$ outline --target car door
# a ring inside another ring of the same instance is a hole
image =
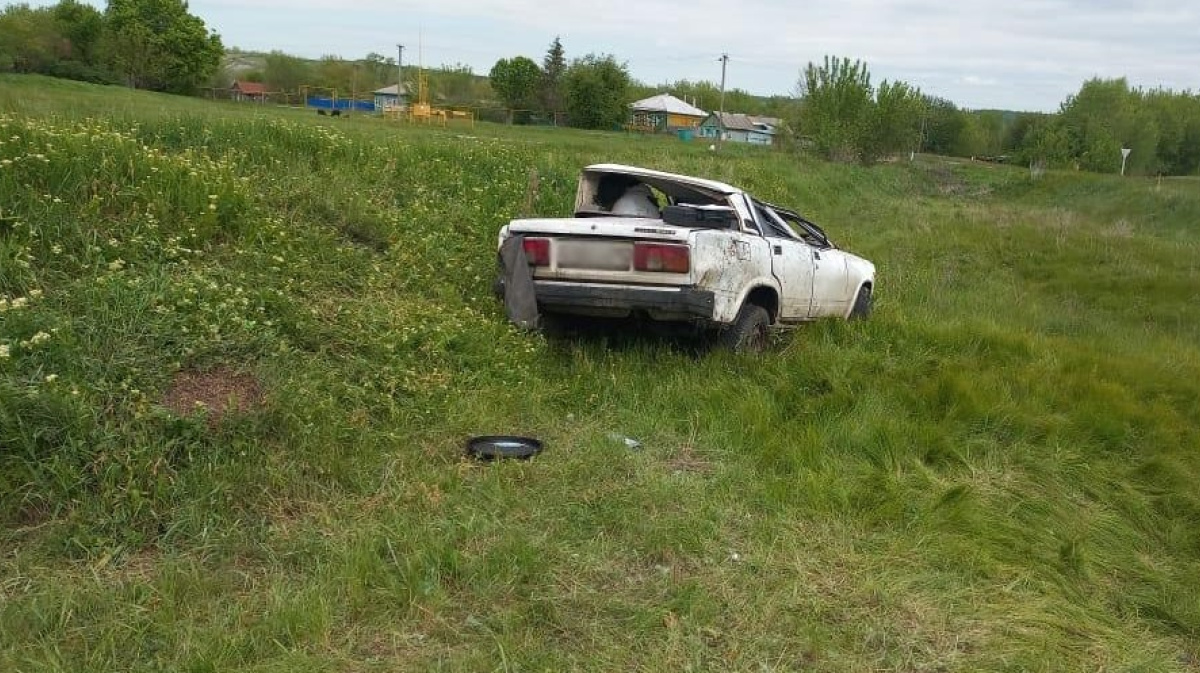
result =
[[[771,250],[772,272],[781,285],[780,318],[784,321],[798,321],[810,318],[814,284],[814,269],[813,250],[804,242],[793,235],[786,225],[770,207],[755,203],[756,215]]]
[[[849,309],[848,287],[849,277],[847,261],[845,255],[831,244],[818,229],[810,227],[800,218],[793,213],[783,210],[767,209],[788,226],[790,232],[800,239],[809,251],[812,266],[811,277],[812,290],[811,295],[811,305],[807,316],[813,318],[842,315]]]
[[[814,272],[812,317],[841,316],[848,310],[847,295],[848,272],[845,256],[837,249],[821,250],[814,250]]]

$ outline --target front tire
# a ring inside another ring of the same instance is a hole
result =
[[[858,292],[853,306],[849,315],[849,319],[854,320],[866,319],[870,316],[873,306],[873,297],[871,285],[862,285]]]
[[[762,307],[751,303],[747,303],[742,306],[734,323],[720,333],[717,341],[721,347],[736,353],[760,353],[766,348],[768,327],[770,323],[770,317],[767,311]]]

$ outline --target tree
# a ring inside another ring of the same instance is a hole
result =
[[[96,64],[98,46],[102,35],[104,24],[103,15],[94,7],[71,0],[62,0],[51,9],[60,34],[69,41],[70,59],[90,66]]]
[[[1020,142],[1016,154],[1023,158],[1049,160],[1052,164],[1100,172],[1116,173],[1121,169],[1121,148],[1131,149],[1126,173],[1147,175],[1163,173],[1183,175],[1200,173],[1200,96],[1191,92],[1174,92],[1162,89],[1145,90],[1130,87],[1125,79],[1095,79],[1085,81],[1079,91],[1064,101],[1057,115],[1040,118],[1029,124],[1014,124],[1006,144]]]
[[[630,78],[625,64],[618,63],[611,55],[599,56],[590,54],[580,59],[576,59],[564,73],[563,78],[564,103],[571,125],[584,128],[600,129],[617,127],[627,119],[628,111]]]
[[[939,97],[926,96],[923,117],[925,131],[921,146],[921,151],[946,156],[952,155],[966,124],[965,115],[953,102]]]
[[[1108,80],[1096,78],[1085,82],[1078,93],[1069,97],[1060,108],[1060,120],[1069,137],[1071,153],[1077,158],[1081,168],[1099,172],[1119,172],[1121,165],[1121,147],[1132,149],[1127,168],[1129,172],[1145,174],[1159,171],[1161,166],[1159,159],[1158,125],[1150,109],[1145,106],[1143,91],[1131,90],[1124,78]]]
[[[1014,119],[1005,130],[1001,148],[1002,153],[1010,154],[1019,153],[1029,135],[1036,125],[1044,122],[1046,115],[1037,113],[1017,113]]]
[[[1022,163],[1044,163],[1051,166],[1064,167],[1069,166],[1074,160],[1066,130],[1058,117],[1048,115],[1035,118],[1025,132],[1022,145],[1017,152],[1017,156]]]
[[[1161,164],[1160,170],[1165,173],[1180,175],[1191,175],[1200,174],[1200,95],[1173,92],[1159,89],[1144,94],[1144,105],[1155,120],[1159,133],[1157,153]]]
[[[544,110],[552,114],[561,111],[563,107],[562,81],[567,67],[565,57],[565,53],[560,38],[556,36],[549,48],[544,58],[542,67],[541,96],[541,102]]]
[[[218,67],[224,50],[218,35],[209,31],[201,19],[189,13],[187,4],[182,0],[110,0],[105,13],[105,28],[102,43],[109,64],[130,86],[174,93],[191,93],[208,80]]]
[[[264,58],[264,80],[272,91],[298,91],[302,85],[314,83],[311,66],[308,61],[286,54],[280,51],[273,51]]]
[[[10,5],[0,12],[0,71],[10,70],[43,74],[79,80],[106,83],[114,78],[98,64],[97,47],[103,28],[103,17],[99,11],[89,5],[80,4],[74,0],[62,0],[55,6],[32,9],[27,5]]]
[[[0,71],[8,70],[25,73],[47,73],[53,65],[65,55],[64,40],[50,10],[43,8],[33,9],[24,4],[7,6],[0,14]]]
[[[997,110],[980,110],[971,113],[978,123],[977,126],[982,144],[979,154],[994,156],[1003,153],[1002,149],[1007,127],[1010,123],[1006,118],[1005,113]]]
[[[1200,175],[1200,97],[1194,98],[1190,116],[1185,120],[1179,146],[1177,163],[1170,169],[1173,174],[1184,175]]]
[[[809,63],[803,72],[798,86],[802,100],[798,126],[799,132],[821,154],[832,159],[846,161],[860,156],[864,136],[870,124],[873,104],[873,90],[866,64],[860,61],[826,56],[823,65]]]
[[[398,73],[396,59],[391,57],[387,57],[371,51],[362,62],[363,68],[363,78],[360,82],[360,88],[372,90],[392,84],[397,79]]]
[[[950,147],[948,154],[952,156],[969,157],[974,157],[986,154],[988,145],[987,133],[978,116],[965,112],[960,112],[961,123]]]
[[[487,78],[474,74],[473,69],[467,64],[458,63],[453,65],[442,64],[439,68],[426,70],[428,81],[430,99],[440,104],[457,105],[470,105],[486,99],[492,94]]]
[[[870,113],[868,127],[860,144],[861,159],[865,162],[872,162],[882,157],[915,150],[919,140],[921,115],[924,107],[923,97],[918,90],[903,82],[889,82],[885,80],[880,86]]]
[[[527,111],[534,109],[538,104],[537,100],[542,79],[542,71],[535,62],[525,56],[518,56],[511,59],[499,59],[489,73],[489,79],[493,90],[508,108]]]
[[[336,55],[325,55],[320,58],[312,69],[315,85],[328,89],[336,91],[339,97],[349,97],[357,84],[353,62],[345,60]]]

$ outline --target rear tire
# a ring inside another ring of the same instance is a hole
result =
[[[771,317],[763,307],[748,302],[742,306],[734,323],[720,333],[718,343],[721,347],[736,353],[760,353],[767,347],[767,332]]]
[[[867,285],[862,285],[858,292],[852,309],[849,316],[850,320],[858,320],[865,319],[870,316],[873,306],[873,296],[871,286]]]

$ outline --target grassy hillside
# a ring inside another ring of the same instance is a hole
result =
[[[34,78],[0,79],[0,670],[521,671],[1200,670],[1200,249],[1197,185],[1053,173],[1035,184],[1017,169],[935,161],[859,169],[733,146],[717,157],[701,146],[663,139],[540,129],[427,129],[183,99]],[[652,338],[551,341],[510,330],[490,292],[496,229],[522,209],[531,167],[542,177],[537,212],[566,213],[579,166],[603,159],[726,179],[801,210],[879,267],[877,314],[865,324],[820,323],[782,336],[769,356],[694,355]],[[543,438],[548,451],[531,463],[479,466],[460,459],[464,437],[515,431]],[[645,447],[633,452],[607,435],[636,436]]]

